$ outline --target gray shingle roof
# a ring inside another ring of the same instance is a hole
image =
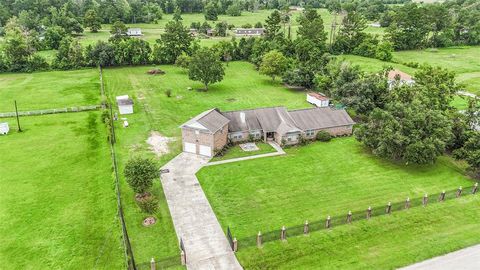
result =
[[[254,110],[243,110],[241,111],[230,111],[222,113],[226,118],[230,120],[229,125],[229,132],[251,131],[254,130],[261,130],[262,128],[258,120]]]
[[[225,124],[229,123],[229,119],[225,117],[215,108],[210,110],[203,112],[185,123],[180,127],[188,127],[198,129],[205,129],[213,133],[221,129]]]
[[[348,114],[345,110],[337,109],[333,109],[329,107],[325,107],[321,108],[316,108],[297,110],[290,111],[289,113],[292,117],[299,128],[303,130],[307,130],[327,128],[339,126],[353,125],[355,123]]]

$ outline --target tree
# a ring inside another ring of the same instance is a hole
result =
[[[85,59],[83,53],[83,48],[77,39],[74,39],[70,37],[65,37],[60,43],[53,65],[57,68],[65,70],[68,69],[77,69],[85,65]]]
[[[232,16],[241,16],[241,9],[239,4],[238,3],[234,3],[227,8],[226,13],[227,15]]]
[[[393,45],[396,50],[404,50],[421,48],[426,42],[428,36],[430,25],[424,7],[420,7],[414,3],[406,4],[397,8],[393,15],[392,22],[386,31],[386,37]]]
[[[217,23],[215,27],[216,33],[219,36],[225,37],[227,34],[228,25],[227,22],[224,21],[222,22]]]
[[[265,37],[266,39],[271,40],[277,39],[280,35],[279,31],[281,28],[281,24],[280,26],[281,20],[281,15],[279,11],[278,10],[274,10],[268,17],[265,22],[265,31],[266,29]]]
[[[124,170],[124,174],[127,182],[132,189],[138,194],[144,194],[151,188],[153,184],[153,180],[159,177],[157,165],[150,159],[136,157],[130,159],[127,163]]]
[[[189,66],[188,74],[190,79],[195,81],[199,81],[203,83],[205,87],[205,90],[208,90],[208,85],[223,80],[224,74],[225,74],[223,65],[219,59],[219,56],[213,53],[210,49],[206,48],[200,48],[192,57]]]
[[[184,19],[181,16],[181,10],[177,7],[176,6],[175,11],[173,15],[173,20],[176,21],[180,21]]]
[[[102,41],[98,41],[94,46],[90,45],[87,46],[85,56],[86,54],[86,61],[89,66],[100,66],[104,67],[116,65],[115,54],[115,49],[112,44]]]
[[[128,30],[126,26],[123,22],[120,21],[116,21],[112,26],[110,32],[112,35],[111,40],[119,40],[127,37],[127,30]]]
[[[393,46],[390,42],[386,41],[384,41],[377,45],[375,53],[375,58],[376,58],[382,61],[390,62],[393,58]]]
[[[150,62],[150,58],[151,50],[149,43],[147,41],[140,39],[125,39],[115,45],[115,49],[116,63],[123,65],[137,65],[146,64]]]
[[[27,40],[28,38],[28,31],[21,26],[18,22],[17,18],[13,16],[7,23],[5,29],[5,33],[3,49],[5,57],[5,63],[10,71],[26,71],[27,69],[30,58],[32,57],[34,52],[34,48],[29,45]]]
[[[324,29],[324,25],[323,21],[321,17],[316,10],[312,9],[308,9],[297,19],[300,25],[297,32],[299,37],[303,39],[307,39],[315,43],[320,50],[324,51],[326,48],[326,44],[327,34]]]
[[[465,159],[470,166],[470,168],[473,172],[476,178],[480,178],[480,133],[478,132],[474,132],[470,138],[468,140],[463,148],[463,149],[465,153]]]
[[[218,18],[218,13],[217,6],[211,1],[205,6],[204,11],[205,9],[205,19],[207,20],[216,21]]]
[[[65,36],[66,34],[63,28],[62,28],[58,26],[52,26],[47,28],[44,35],[44,40],[45,44],[48,49],[58,49],[59,46],[61,41]]]
[[[361,44],[366,35],[363,31],[367,28],[366,19],[360,14],[356,12],[352,11],[343,18],[341,27],[338,35],[333,46],[334,51],[338,53],[349,53],[353,51],[357,47]]]
[[[155,62],[160,63],[172,64],[176,62],[177,57],[183,53],[190,53],[193,38],[188,29],[184,27],[181,21],[170,21],[166,24],[165,33],[161,34],[160,38],[155,45],[154,50],[154,58]]]
[[[191,57],[185,53],[182,53],[181,55],[177,57],[175,64],[175,65],[180,67],[184,69],[188,69],[189,65],[190,65]]]
[[[91,32],[95,33],[102,28],[101,27],[101,21],[97,14],[95,10],[91,9],[85,13],[84,20],[84,27],[90,28]]]
[[[275,81],[275,77],[283,75],[287,68],[288,62],[287,58],[280,52],[276,50],[272,50],[264,55],[262,58],[262,61],[260,65],[260,73],[271,77],[273,81]]]

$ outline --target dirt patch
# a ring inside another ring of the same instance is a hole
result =
[[[173,141],[176,139],[162,136],[159,132],[155,131],[151,131],[151,136],[147,139],[146,143],[150,145],[150,150],[154,152],[157,156],[161,156],[165,154],[169,153],[169,148],[168,146],[169,142]]]
[[[138,202],[141,202],[147,200],[151,197],[151,193],[150,192],[146,192],[142,194],[138,194],[138,192],[135,196],[135,200]]]
[[[148,217],[144,219],[142,223],[143,225],[143,226],[147,227],[155,224],[156,223],[156,219],[153,217]]]

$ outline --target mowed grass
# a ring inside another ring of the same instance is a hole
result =
[[[97,69],[83,69],[72,71],[53,71],[45,72],[6,74],[0,74],[0,112],[10,112],[14,111],[14,100],[17,100],[18,110],[22,111],[59,108],[86,105],[95,105],[100,103],[100,97],[99,74]]]
[[[119,269],[124,267],[123,246],[121,240],[121,230],[119,224],[111,168],[111,163],[104,125],[100,121],[100,112],[79,113],[51,115],[32,117],[22,117],[21,122],[24,132],[16,133],[15,119],[4,119],[11,125],[11,134],[0,137],[0,189],[3,193],[0,198],[0,260],[2,269]]]
[[[263,154],[276,152],[276,151],[273,147],[266,143],[260,142],[255,142],[256,146],[260,149],[253,151],[245,151],[239,146],[241,145],[235,145],[228,149],[226,153],[222,156],[218,156],[211,159],[211,161],[216,161],[225,160],[244,157]]]
[[[235,163],[205,167],[197,175],[206,194],[223,228],[229,226],[236,238],[253,237],[260,231],[264,232],[302,224],[307,220],[312,221],[323,220],[328,216],[346,215],[348,211],[363,211],[369,206],[382,206],[390,202],[397,202],[422,196],[473,184],[464,174],[464,165],[453,161],[447,157],[441,157],[435,165],[418,166],[393,163],[373,156],[369,153],[353,138],[338,138],[328,143],[314,143],[307,146],[287,149],[287,156],[265,158]],[[470,233],[480,215],[474,208],[479,206],[480,200],[467,199],[459,202],[447,209],[440,206],[409,216],[396,215],[395,219],[381,218],[373,222],[335,229],[331,232],[316,232],[310,238],[299,237],[290,239],[287,244],[275,243],[268,244],[259,251],[256,247],[242,250],[237,255],[246,269],[307,268],[344,268],[361,269],[372,263],[378,268],[389,269],[458,248],[480,242],[480,237]],[[452,228],[458,233],[447,242],[444,237],[449,236]],[[453,208],[457,211],[447,219],[443,219]],[[429,225],[432,220],[441,224]],[[445,245],[437,248],[438,241]],[[422,239],[433,239],[430,242]],[[396,259],[405,256],[401,261]],[[398,219],[405,222],[399,224]]]

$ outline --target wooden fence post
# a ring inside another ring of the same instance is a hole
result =
[[[474,185],[473,189],[472,190],[472,194],[476,194],[478,190],[478,183],[477,181]]]
[[[405,202],[405,209],[409,209],[410,207],[410,198],[407,197],[407,198]]]
[[[350,210],[347,215],[346,221],[347,223],[351,223],[352,219],[352,213]]]
[[[326,228],[330,228],[331,226],[331,218],[329,215],[326,220],[325,226]]]
[[[462,191],[462,187],[460,186],[457,191],[456,194],[456,198],[457,198],[461,197]]]
[[[428,202],[428,194],[425,194],[422,201],[422,204],[424,207],[427,206]]]
[[[181,252],[181,263],[182,265],[186,265],[186,256],[184,251],[182,249]]]
[[[367,210],[366,219],[370,219],[371,218],[372,210],[371,206],[369,206]]]
[[[308,220],[305,221],[305,222],[303,231],[306,236],[309,232],[309,227]]]
[[[385,211],[386,211],[387,214],[390,214],[391,212],[391,202],[388,202],[387,206]]]
[[[154,258],[151,258],[150,265],[151,263],[151,270],[156,270],[156,264]]]
[[[259,249],[262,245],[262,235],[260,231],[259,231],[257,235],[257,246]]]
[[[236,252],[238,251],[238,243],[236,237],[233,239],[233,251]]]
[[[446,191],[445,190],[443,191],[442,192],[439,197],[439,201],[442,202],[445,200]]]
[[[282,241],[286,240],[286,230],[285,226],[282,226],[281,232],[281,236],[280,237]]]

